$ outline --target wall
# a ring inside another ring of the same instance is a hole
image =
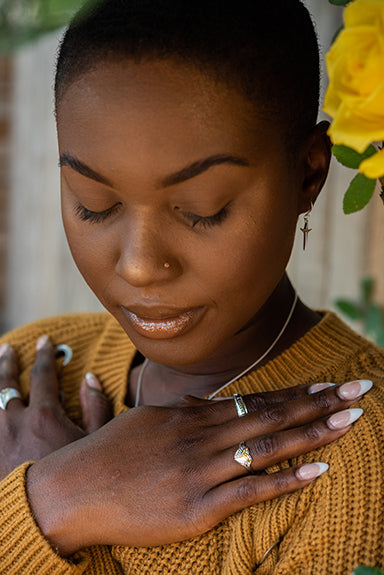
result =
[[[15,58],[14,67],[13,116],[12,120],[13,130],[11,173],[11,192],[9,206],[9,243],[6,298],[5,323],[8,328],[42,317],[70,311],[85,311],[99,308],[99,304],[85,284],[73,263],[66,242],[60,216],[59,178],[58,157],[54,119],[52,87],[54,62],[57,45],[57,37],[48,37],[29,48],[20,52]]]
[[[7,222],[9,189],[10,179],[9,169],[10,157],[10,148],[9,144],[10,140],[11,123],[10,119],[11,101],[11,89],[12,71],[11,60],[4,56],[0,58],[0,332],[4,327],[4,323],[1,311],[4,307],[5,303],[6,275],[6,257],[8,245],[8,227]]]

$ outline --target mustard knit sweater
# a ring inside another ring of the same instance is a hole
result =
[[[0,483],[0,573],[16,575],[27,574],[81,575],[105,574],[244,575],[347,575],[360,563],[384,568],[384,352],[354,333],[333,314],[327,312],[320,323],[281,355],[226,389],[225,395],[277,389],[303,383],[329,381],[339,383],[356,378],[373,379],[374,387],[360,403],[365,413],[346,436],[332,444],[295,459],[292,463],[318,461],[328,462],[330,470],[301,491],[254,506],[232,516],[204,535],[184,542],[152,548],[98,547],[83,550],[68,560],[58,556],[41,534],[31,513],[25,491],[24,477],[28,464],[22,465]],[[29,372],[34,360],[36,339],[41,335],[48,334],[54,344],[66,343],[74,349],[73,361],[62,370],[60,379],[65,395],[67,413],[73,421],[80,423],[81,416],[78,398],[78,388],[85,373],[91,371],[100,378],[106,394],[113,402],[115,416],[128,409],[124,403],[127,375],[136,350],[113,318],[102,314],[75,314],[41,321],[8,334],[5,340],[15,347],[19,353],[23,392],[27,395]],[[266,551],[278,542],[263,563],[258,567]]]

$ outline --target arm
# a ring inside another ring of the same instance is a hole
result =
[[[44,572],[60,575],[98,575],[100,571],[100,564],[104,566],[108,575],[118,575],[122,573],[118,564],[113,560],[109,548],[101,547],[87,549],[67,560],[61,557],[43,536],[31,513],[25,489],[25,475],[31,463],[26,463],[15,470],[0,483],[0,572],[4,575],[18,575]]]
[[[27,405],[21,400],[13,400],[6,409],[11,411],[12,417],[5,413],[0,413],[1,440],[0,449],[0,475],[4,478],[0,483],[0,573],[12,575],[39,572],[44,564],[44,572],[73,575],[100,573],[99,564],[103,565],[111,575],[122,573],[119,565],[112,559],[109,548],[105,547],[92,548],[77,554],[68,561],[60,557],[43,536],[31,512],[25,489],[26,475],[32,463],[27,459],[38,459],[50,452],[93,431],[111,418],[111,406],[102,392],[99,382],[93,377],[90,381],[91,386],[85,379],[80,388],[80,402],[83,413],[83,428],[78,427],[67,418],[59,401],[56,367],[52,346],[47,342],[38,352],[31,378],[30,400]],[[10,387],[19,390],[18,373],[15,352],[8,346],[4,346],[0,353],[0,364],[1,388]]]
[[[232,459],[240,440],[245,440],[253,455],[252,470],[258,471],[340,437],[349,431],[350,425],[337,430],[329,428],[329,415],[352,403],[341,398],[343,386],[325,389],[317,394],[308,395],[308,386],[299,389],[245,397],[249,407],[263,404],[263,409],[256,408],[246,417],[238,419],[232,400],[212,403],[194,401],[181,407],[141,407],[124,413],[93,434],[69,445],[33,465],[28,472],[28,491],[30,502],[40,528],[52,545],[57,546],[63,555],[72,553],[84,546],[99,544],[112,544],[132,546],[154,546],[191,538],[207,531],[228,516],[246,507],[299,489],[309,484],[314,477],[300,477],[301,466],[295,466],[271,475],[250,475]],[[301,396],[288,399],[293,392]],[[286,399],[276,403],[277,397]]]

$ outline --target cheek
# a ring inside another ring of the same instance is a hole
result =
[[[211,282],[215,289],[211,295],[217,304],[233,305],[234,301],[241,298],[253,301],[256,307],[260,307],[270,295],[283,275],[289,259],[294,239],[296,226],[296,215],[292,211],[292,215],[285,218],[276,218],[263,214],[263,217],[252,217],[252,213],[229,235],[224,237],[218,248],[205,259],[206,274],[210,274]]]
[[[102,241],[96,228],[92,230],[92,225],[75,220],[71,214],[70,218],[63,209],[63,223],[68,243],[73,259],[81,274],[89,286],[94,291],[100,290],[101,285],[106,284],[111,274],[111,267],[113,264],[113,255],[108,252],[108,244]]]

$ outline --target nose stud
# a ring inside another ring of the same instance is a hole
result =
[[[163,266],[165,269],[169,269],[170,268],[170,264],[167,262],[166,261],[163,265]]]

